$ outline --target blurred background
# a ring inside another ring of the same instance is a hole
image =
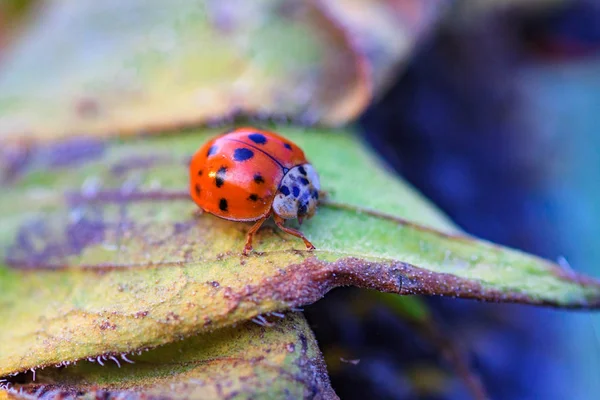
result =
[[[466,231],[492,241],[531,252],[595,276],[600,274],[600,97],[600,1],[580,1],[532,11],[507,7],[480,18],[447,18],[442,26],[423,42],[391,90],[361,117],[360,126],[366,141],[406,179],[414,185]],[[477,304],[471,301],[431,298],[429,302],[445,333],[467,348],[493,399],[600,399],[600,317],[593,315],[509,305]],[[362,360],[358,365],[339,363],[338,369],[330,369],[335,390],[343,398],[366,398],[370,392],[381,398],[408,399],[418,394],[427,399],[464,398],[460,384],[450,385],[448,374],[432,366],[445,364],[430,344],[422,343],[410,328],[379,304],[367,312],[354,310],[362,291],[342,289],[312,307],[309,316],[325,354],[330,346],[346,346],[344,358]],[[329,312],[320,310],[325,302]],[[332,325],[340,328],[331,333]]]
[[[600,1],[548,1],[541,7],[514,6],[517,1],[496,2],[474,1],[454,1],[436,27],[418,42],[414,53],[393,79],[393,85],[360,117],[357,128],[366,141],[390,166],[427,196],[467,232],[495,242],[534,253],[594,276],[600,276],[600,224]],[[493,399],[600,399],[600,318],[595,315],[522,306],[489,304],[430,297],[426,301],[441,333],[464,350]],[[326,359],[334,389],[341,398],[424,399],[460,399],[468,396],[462,383],[436,347],[383,302],[373,300],[369,292],[350,289],[336,289],[323,300],[305,309]],[[16,39],[37,6],[36,1],[0,0],[0,72],[5,51]]]

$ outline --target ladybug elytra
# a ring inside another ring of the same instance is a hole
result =
[[[193,157],[190,164],[190,194],[195,203],[204,211],[225,219],[235,221],[256,221],[249,231],[243,253],[246,256],[252,249],[253,236],[267,219],[272,216],[277,226],[284,231],[303,240],[308,249],[315,249],[313,245],[300,231],[284,226],[285,220],[297,218],[299,222],[314,215],[318,204],[320,185],[318,174],[297,145],[275,133],[249,127],[239,128],[212,139],[198,150]]]

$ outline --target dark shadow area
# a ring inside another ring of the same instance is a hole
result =
[[[530,63],[553,63],[598,56],[600,45],[600,6],[582,2],[536,14],[494,15],[471,26],[446,26],[431,37],[388,93],[365,113],[360,122],[365,139],[397,172],[436,204],[467,232],[498,243],[527,251],[554,260],[564,254],[564,247],[550,216],[552,205],[546,194],[554,159],[539,151],[539,143],[545,140],[527,124],[527,106],[521,96],[518,78],[521,67]],[[404,321],[384,306],[364,301],[370,294],[350,289],[339,289],[308,309],[307,314],[326,357],[334,388],[342,399],[374,398],[387,399],[461,399],[470,397],[461,381],[431,344],[425,341]],[[574,366],[569,364],[562,325],[567,317],[564,312],[514,305],[484,304],[453,299],[429,298],[427,302],[446,333],[469,353],[473,369],[479,373],[493,399],[560,399],[572,397]],[[598,351],[598,346],[590,342],[589,352]]]

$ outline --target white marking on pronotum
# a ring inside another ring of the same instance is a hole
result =
[[[118,368],[121,368],[121,365],[119,361],[113,356],[109,356],[109,358],[115,362],[118,366]]]
[[[97,358],[97,362],[102,366],[104,366],[104,364],[101,359],[101,356],[98,356]]]
[[[32,380],[35,381],[36,379],[36,370],[33,368],[31,368],[32,374],[33,375]]]
[[[121,354],[121,359],[126,362],[133,364],[134,364],[134,361],[131,360],[127,358],[125,354]]]
[[[291,307],[290,310],[294,312],[302,312],[304,311],[303,308],[293,307]]]

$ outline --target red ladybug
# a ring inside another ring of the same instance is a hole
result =
[[[315,249],[313,245],[300,231],[284,226],[284,220],[297,218],[299,222],[314,215],[318,204],[320,185],[318,174],[312,165],[307,161],[303,151],[295,144],[275,133],[250,127],[242,127],[214,138],[200,148],[194,155],[190,164],[190,194],[195,203],[204,211],[225,219],[235,221],[256,221],[248,233],[243,255],[247,255],[252,249],[253,236],[265,221],[272,215],[277,226],[284,231],[302,239],[308,249]]]

